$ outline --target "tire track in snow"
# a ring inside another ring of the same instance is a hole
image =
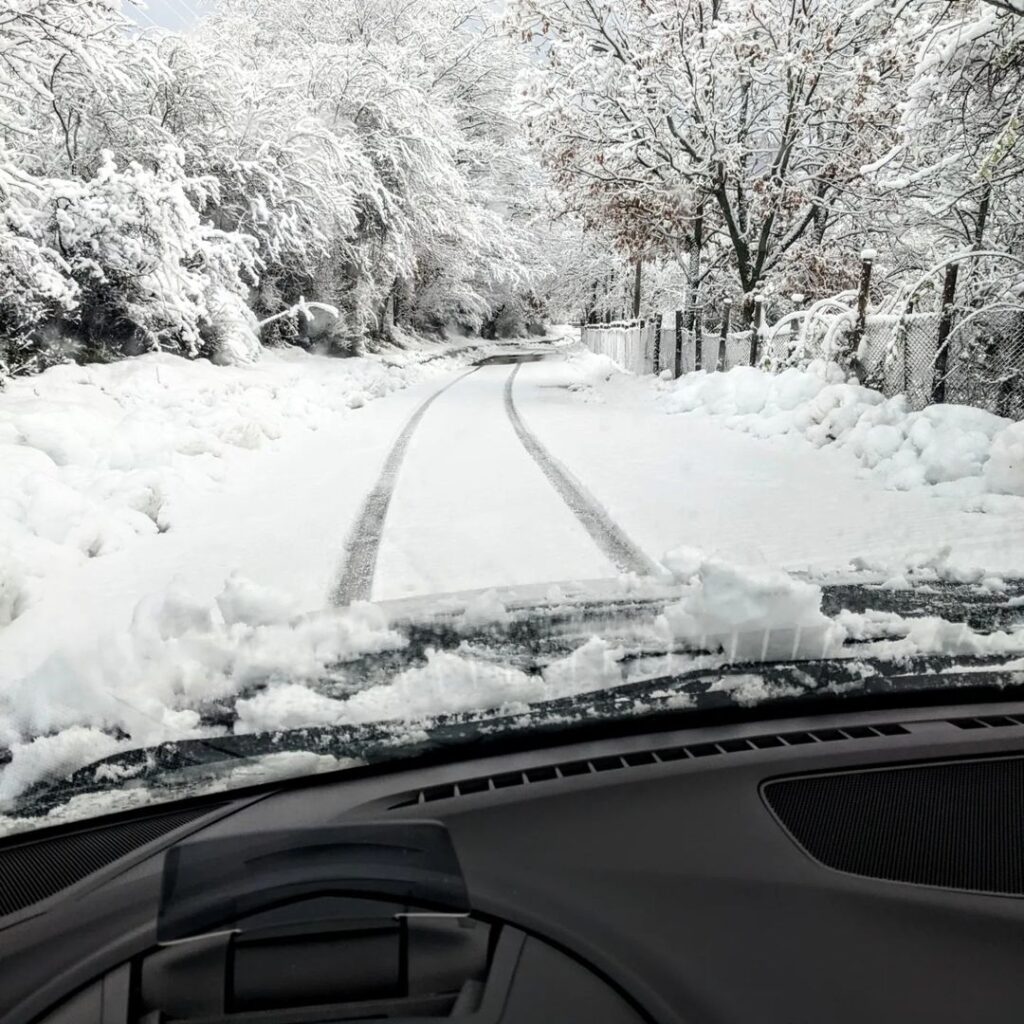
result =
[[[634,543],[614,521],[603,507],[571,473],[555,459],[525,425],[516,408],[513,396],[513,386],[521,364],[517,364],[507,379],[504,390],[505,409],[515,431],[523,445],[552,485],[606,557],[622,571],[646,575],[656,574],[660,567]]]
[[[345,561],[341,574],[331,593],[331,604],[345,605],[357,600],[369,600],[385,521],[401,465],[413,434],[431,404],[446,391],[479,369],[474,366],[429,396],[413,413],[391,448],[377,481],[367,496],[345,544]]]

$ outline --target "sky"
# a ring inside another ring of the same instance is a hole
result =
[[[143,0],[146,10],[140,10],[138,6],[126,0],[122,0],[125,12],[135,21],[144,26],[149,27],[155,24],[161,27],[176,30],[185,30],[191,27],[203,14],[212,8],[214,0]]]

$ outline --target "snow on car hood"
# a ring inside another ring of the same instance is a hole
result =
[[[36,671],[6,688],[0,700],[0,736],[8,752],[0,774],[0,812],[13,809],[24,795],[45,782],[68,777],[102,758],[156,745],[299,730],[386,724],[393,743],[414,738],[421,723],[445,716],[479,713],[526,714],[531,708],[653,680],[703,673],[712,691],[744,707],[785,695],[790,684],[758,667],[779,663],[945,655],[951,658],[1018,657],[1024,653],[1024,600],[1016,590],[943,580],[941,560],[906,570],[907,588],[894,588],[884,578],[823,585],[776,570],[738,566],[681,548],[663,557],[663,575],[505,588],[299,613],[287,596],[233,575],[211,603],[196,599],[177,587],[141,602],[126,634],[98,638],[92,651],[57,654]],[[675,707],[685,706],[686,693],[674,693]],[[739,663],[744,672],[724,672]]]

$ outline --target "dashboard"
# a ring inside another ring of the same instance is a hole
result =
[[[658,731],[437,764],[362,770],[174,804],[8,839],[0,847],[0,1020],[14,1024],[117,1024],[463,1020],[469,1024],[669,1022],[676,1024],[1019,1021],[1024,1005],[1024,704],[880,710]]]

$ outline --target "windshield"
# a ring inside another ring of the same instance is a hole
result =
[[[508,0],[258,0],[12,0],[0,28],[0,833],[222,788],[415,756],[435,744],[507,734],[547,735],[577,724],[721,708],[808,707],[821,697],[1024,684],[1024,3],[1018,0],[846,4],[840,0]]]

